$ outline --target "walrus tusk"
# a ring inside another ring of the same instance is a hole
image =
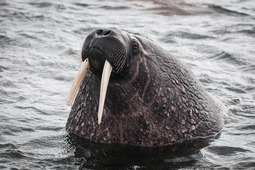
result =
[[[79,70],[74,80],[73,81],[72,85],[67,98],[66,103],[67,105],[71,105],[72,104],[77,92],[80,85],[83,79],[86,74],[86,73],[89,68],[89,62],[87,58],[84,62],[82,62]]]
[[[112,69],[112,67],[108,61],[106,59],[104,66],[101,80],[100,93],[99,103],[98,114],[98,124],[102,123],[101,122],[103,111],[105,99],[108,85]]]

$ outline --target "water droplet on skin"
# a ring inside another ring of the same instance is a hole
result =
[[[196,128],[193,124],[191,127],[191,128],[193,132]]]
[[[185,125],[186,123],[186,121],[184,120],[182,120],[182,124]]]

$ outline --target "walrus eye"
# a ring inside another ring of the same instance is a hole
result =
[[[132,42],[133,52],[134,54],[138,54],[139,46],[137,42],[135,41]]]

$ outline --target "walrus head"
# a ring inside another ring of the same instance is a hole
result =
[[[133,36],[131,36],[122,31],[118,30],[106,30],[100,29],[93,32],[86,38],[82,48],[81,55],[82,63],[79,71],[74,80],[70,91],[67,100],[67,104],[72,104],[75,96],[80,85],[88,69],[89,69],[99,78],[101,78],[100,96],[99,100],[98,115],[98,124],[102,123],[101,122],[105,98],[110,77],[111,76],[115,78],[112,80],[120,80],[129,76],[127,75],[132,75],[130,67],[132,62],[133,56],[138,55],[139,51],[139,41]]]

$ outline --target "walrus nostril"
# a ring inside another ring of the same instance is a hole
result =
[[[112,31],[111,30],[107,30],[99,29],[100,30],[96,30],[95,33],[99,36],[104,36],[109,35]]]
[[[103,35],[101,34],[105,31],[101,29],[100,30],[96,30],[96,34],[99,35]]]
[[[103,35],[109,35],[111,32],[111,30],[108,30],[104,32]]]

